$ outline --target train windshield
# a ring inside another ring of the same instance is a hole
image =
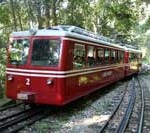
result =
[[[36,39],[35,41],[34,39],[33,45],[32,56],[31,63],[32,65],[43,66],[57,66],[59,62],[60,50],[60,40],[43,39],[42,39]]]
[[[12,40],[10,43],[8,51],[9,53],[9,63],[12,64],[16,64],[20,65],[19,64],[23,65],[27,63],[28,54],[29,50],[29,40],[27,39],[15,39],[17,40]]]

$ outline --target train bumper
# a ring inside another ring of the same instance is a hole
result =
[[[21,92],[17,94],[17,99],[20,100],[30,101],[34,101],[35,99],[35,93],[27,92]]]

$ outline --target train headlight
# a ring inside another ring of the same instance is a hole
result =
[[[11,75],[9,75],[7,79],[8,81],[12,81],[13,80],[13,76]]]
[[[51,85],[53,83],[53,79],[47,79],[47,85]]]

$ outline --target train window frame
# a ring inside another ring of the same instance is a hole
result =
[[[98,47],[97,50],[97,65],[103,65],[104,61],[104,48],[102,47]]]
[[[124,61],[124,52],[122,51],[120,51],[120,57],[121,55],[120,62],[121,63],[125,62]]]
[[[135,60],[135,53],[131,52],[129,54],[129,60],[130,62],[134,62]]]
[[[61,40],[59,39],[43,38],[37,38],[33,40],[32,48],[31,61],[31,65],[33,66],[48,67],[54,67],[58,66],[60,59],[61,42]],[[36,47],[35,44],[36,46],[35,42],[38,41],[40,42],[36,42],[38,43],[36,44],[40,46],[37,46],[36,50],[38,50],[41,52],[35,51],[34,52],[34,47]],[[37,60],[38,58],[36,59],[35,57],[39,57],[39,60]],[[44,45],[45,43],[45,47]],[[37,56],[36,55],[37,53]]]
[[[116,57],[116,62],[119,64],[123,63],[124,57],[124,52],[120,50],[115,51],[117,52]]]
[[[83,44],[78,43],[74,43],[73,58],[73,69],[81,69],[86,67],[86,61],[85,57],[86,53],[86,46]]]
[[[111,49],[110,55],[111,63],[111,64],[115,64],[116,62],[116,50],[115,49]]]
[[[9,59],[8,62],[9,64],[16,65],[26,65],[28,60],[29,55],[30,39],[28,38],[12,38],[14,39],[9,42],[8,55],[9,56],[8,59]]]
[[[87,62],[87,67],[92,67],[96,65],[96,50],[95,46],[88,45],[87,47],[87,51],[86,54],[87,52],[86,56]]]
[[[119,50],[116,50],[116,63],[119,63]]]
[[[142,60],[142,54],[140,53],[139,52],[137,56],[138,60],[138,61]]]
[[[110,64],[110,53],[111,49],[109,48],[105,48],[104,51],[104,64],[106,65]]]

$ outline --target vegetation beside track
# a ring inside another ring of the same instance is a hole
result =
[[[5,68],[6,64],[6,52],[5,48],[0,48],[0,98],[3,98],[4,96],[5,89],[4,91],[5,85],[5,72],[6,66]]]

